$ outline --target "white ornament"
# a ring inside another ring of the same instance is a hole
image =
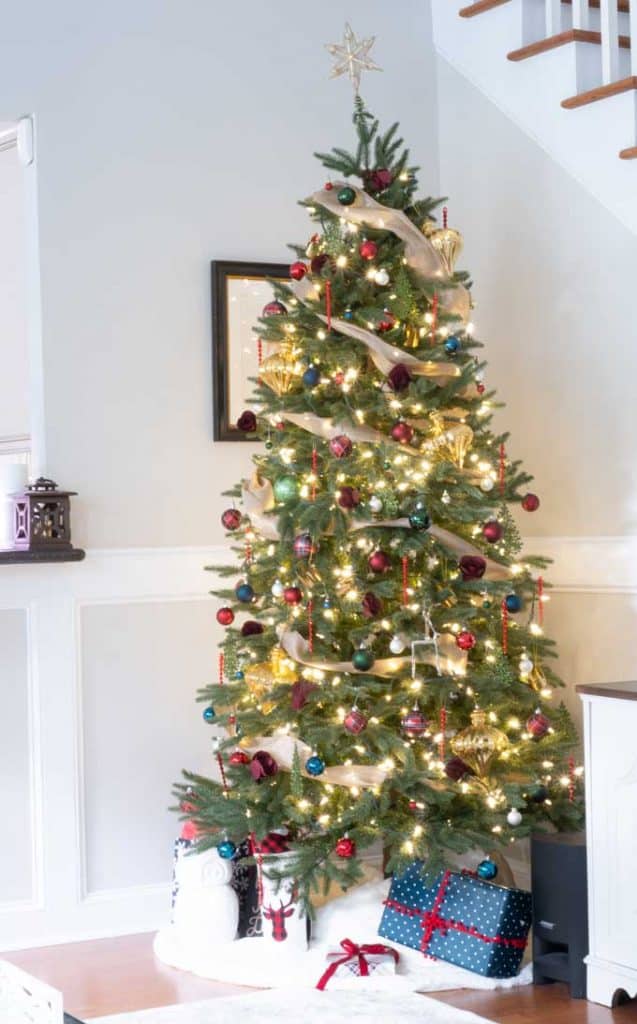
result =
[[[373,494],[369,499],[368,503],[370,510],[374,513],[378,513],[382,511],[383,506],[381,498]]]
[[[507,822],[510,826],[515,827],[519,826],[522,821],[522,815],[516,808],[512,808],[507,815]]]
[[[364,39],[357,39],[350,25],[346,22],[342,44],[326,44],[327,49],[334,59],[334,65],[330,77],[334,78],[347,73],[353,86],[355,94],[358,94],[360,86],[360,79],[362,71],[383,70],[368,56],[375,41],[375,36]]]
[[[390,282],[390,277],[388,272],[385,268],[381,268],[374,274],[374,279],[376,283],[381,286],[385,286]]]
[[[442,495],[441,498],[442,503],[446,505],[450,504],[451,500],[451,498],[447,490],[445,490]]]
[[[190,854],[180,856],[175,867],[175,880],[178,886],[174,909],[174,925],[181,946],[199,955],[202,951],[221,943],[233,941],[236,937],[239,913],[238,898],[230,884],[232,877],[232,862],[221,859],[215,848],[200,854]]]
[[[406,646],[405,640],[402,636],[397,634],[391,638],[389,645],[390,653],[397,655],[401,654],[404,650]]]
[[[526,655],[520,656],[519,665],[519,670],[522,675],[528,675],[532,672],[534,665],[533,661]]]
[[[271,592],[274,597],[278,598],[282,596],[285,588],[281,581],[277,579],[273,584],[271,588]]]
[[[495,485],[493,479],[490,477],[484,477],[480,483],[480,487],[484,492],[488,493],[493,489]]]

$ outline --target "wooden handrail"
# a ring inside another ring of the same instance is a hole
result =
[[[637,89],[637,76],[630,76],[605,85],[601,85],[590,90],[577,94],[562,101],[561,106],[566,109],[574,109],[633,89]]]
[[[459,11],[459,17],[468,18],[478,15],[503,4],[509,2],[509,0],[477,0],[477,1],[463,8]]]

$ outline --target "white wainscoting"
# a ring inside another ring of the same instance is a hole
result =
[[[169,911],[171,848],[176,819],[168,811],[171,783],[184,767],[211,772],[210,733],[201,726],[200,707],[194,703],[195,689],[215,676],[217,627],[214,602],[207,595],[215,580],[203,567],[232,557],[225,548],[90,550],[84,563],[0,568],[0,652],[2,699],[0,765],[5,823],[0,864],[0,950],[154,929],[166,921]],[[556,561],[549,576],[557,593],[637,594],[637,537],[620,538],[530,538],[525,549],[546,554]]]

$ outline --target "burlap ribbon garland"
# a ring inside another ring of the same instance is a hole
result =
[[[373,668],[367,672],[362,672],[354,668],[350,661],[330,662],[315,658],[310,654],[308,642],[296,631],[286,631],[281,633],[279,642],[289,657],[299,664],[323,671],[349,673],[353,675],[370,675],[383,678],[392,677],[401,671],[411,671],[412,656],[400,656],[377,660],[373,663]],[[437,650],[433,645],[424,650],[419,647],[415,652],[413,661],[439,667],[442,674],[446,674],[462,676],[466,673],[467,653],[459,649],[454,636],[448,633],[437,634]]]
[[[276,733],[271,736],[259,736],[239,741],[241,749],[252,755],[258,751],[264,750],[272,756],[281,770],[291,771],[296,750],[298,754],[304,776],[326,784],[345,786],[357,786],[363,788],[381,785],[390,774],[380,767],[369,765],[339,765],[326,767],[320,777],[312,776],[304,770],[304,765],[313,752],[311,747],[302,740],[285,733]]]
[[[439,291],[438,296],[441,309],[466,323],[470,313],[470,294],[464,286],[449,286],[448,274],[440,256],[432,244],[410,220],[403,211],[389,208],[376,201],[361,189],[354,187],[355,197],[354,203],[345,207],[338,202],[337,196],[339,191],[346,183],[334,182],[331,190],[322,189],[313,193],[308,202],[322,207],[331,213],[352,223],[380,230],[389,230],[404,243],[405,263],[422,278],[440,280],[443,285]]]
[[[276,518],[268,514],[276,505],[272,485],[269,480],[260,478],[255,472],[250,480],[244,480],[242,486],[242,500],[245,511],[254,527],[267,540],[278,541],[280,536]],[[486,563],[484,578],[491,581],[502,581],[510,578],[511,570],[506,566],[489,559],[475,546],[445,529],[432,524],[427,532],[459,559],[464,556],[481,557]],[[351,532],[369,528],[381,528],[385,527],[411,529],[408,518],[402,517],[397,519],[385,520],[366,520],[352,519],[350,525]]]

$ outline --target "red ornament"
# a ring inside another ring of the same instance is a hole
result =
[[[529,718],[526,723],[526,729],[536,739],[542,738],[548,731],[550,727],[550,721],[538,708]]]
[[[335,384],[341,386],[344,382],[345,376],[343,371],[337,371],[334,375],[333,379]]]
[[[245,765],[250,763],[250,758],[248,754],[241,750],[235,750],[230,754],[229,759],[229,764],[234,765]]]
[[[190,820],[184,822],[181,830],[180,839],[193,841],[198,835],[198,829],[194,822]]]
[[[216,618],[220,625],[227,626],[231,625],[235,618],[234,613],[230,607],[222,607],[217,611]]]
[[[413,428],[407,423],[403,421],[398,421],[391,427],[391,435],[394,440],[403,444],[409,444],[413,438],[414,434]]]
[[[540,505],[540,499],[535,493],[528,492],[522,500],[522,508],[526,511],[532,512],[538,509]]]
[[[359,254],[363,259],[371,261],[377,256],[378,250],[376,243],[370,240],[364,240],[359,247]]]
[[[477,392],[481,395],[485,392],[486,388],[485,384],[482,382],[477,382],[476,384],[476,388]]]
[[[231,508],[224,511],[221,517],[222,524],[227,530],[232,531],[236,530],[240,525],[242,516],[240,511],[235,508]]]
[[[408,805],[410,810],[415,812],[418,808],[418,804],[416,800],[410,799]]]
[[[468,630],[462,630],[456,637],[456,644],[461,650],[466,651],[471,650],[476,644],[476,638],[474,634]]]
[[[301,534],[294,539],[293,546],[294,553],[296,557],[308,557],[315,553],[316,549],[312,541],[312,538],[310,534]]]
[[[351,734],[356,735],[363,731],[367,725],[367,719],[363,713],[358,708],[354,707],[348,713],[345,717],[343,723],[346,730]]]
[[[293,280],[300,281],[308,273],[308,266],[302,261],[295,261],[290,265],[289,272],[290,276]]]
[[[417,738],[423,735],[427,730],[429,723],[427,719],[416,706],[401,720],[401,728],[406,735],[413,738]]]
[[[495,543],[502,538],[504,531],[501,523],[496,520],[490,520],[483,526],[483,535],[489,543]]]
[[[283,598],[286,603],[290,605],[295,605],[301,603],[303,595],[301,589],[296,586],[287,586],[283,592]]]
[[[389,310],[385,310],[382,318],[379,322],[377,326],[378,331],[383,332],[383,333],[392,330],[395,325],[395,318]]]
[[[381,550],[377,550],[371,554],[368,560],[368,564],[371,571],[377,573],[381,573],[389,569],[391,565],[391,560],[389,555],[385,552]]]
[[[329,181],[325,183],[324,188],[325,190],[330,191],[334,188],[333,182]]]
[[[262,312],[262,317],[287,314],[287,308],[282,303],[277,300],[273,300],[264,306]]]
[[[354,841],[347,836],[344,836],[337,841],[335,848],[336,856],[347,859],[352,858],[356,853],[356,845]]]
[[[353,447],[351,439],[346,434],[334,436],[329,442],[329,447],[330,451],[335,457],[340,458],[345,457],[350,455]]]

